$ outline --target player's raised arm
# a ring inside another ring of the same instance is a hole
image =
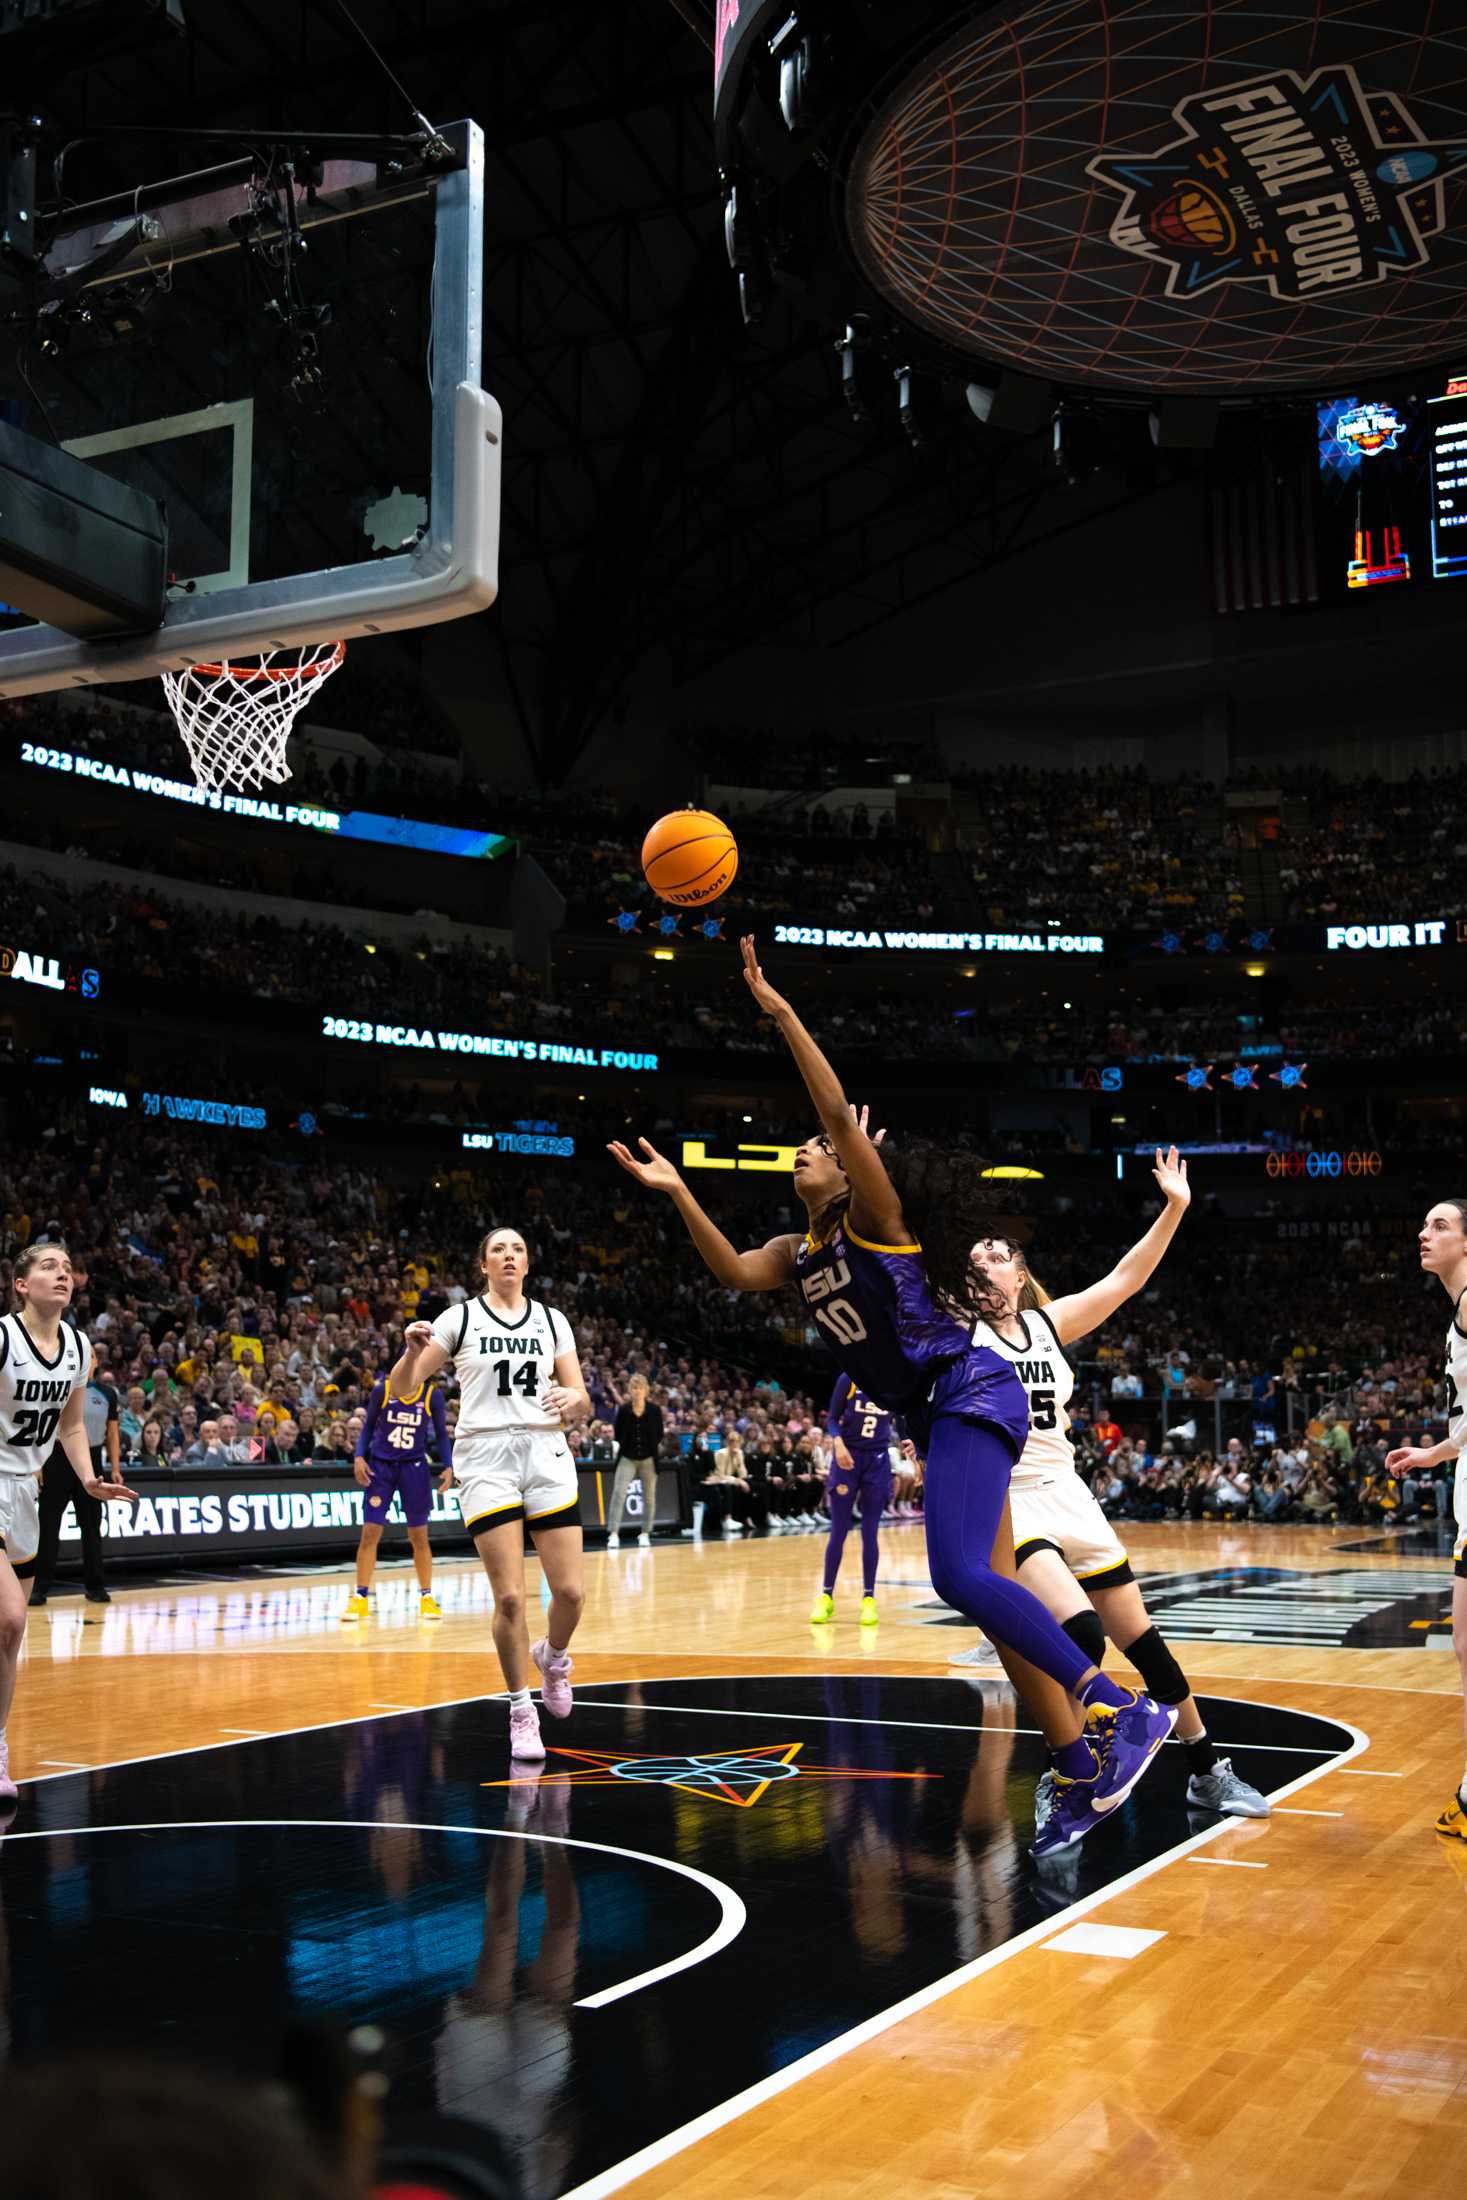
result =
[[[386,1379],[386,1388],[403,1397],[422,1383],[429,1381],[447,1365],[453,1356],[451,1350],[435,1334],[432,1324],[419,1320],[408,1324],[404,1333],[404,1350],[390,1370]]]
[[[877,1142],[867,1133],[865,1109],[858,1113],[850,1106],[836,1072],[788,1002],[763,976],[752,935],[741,939],[744,977],[757,1004],[779,1027],[850,1187],[850,1216],[853,1229],[879,1243],[897,1243],[905,1234],[900,1202],[877,1149]]]
[[[608,1150],[621,1166],[647,1188],[666,1193],[676,1206],[699,1253],[714,1276],[729,1288],[744,1291],[765,1291],[780,1288],[793,1277],[798,1237],[787,1233],[767,1241],[764,1246],[740,1252],[707,1215],[674,1166],[644,1138],[637,1139],[645,1159],[639,1159],[620,1141],[609,1143]]]
[[[1044,1310],[1062,1345],[1088,1335],[1145,1285],[1161,1261],[1191,1201],[1186,1160],[1180,1160],[1174,1145],[1165,1156],[1157,1148],[1153,1172],[1167,1204],[1146,1233],[1122,1258],[1108,1275],[1084,1290],[1049,1301]]]

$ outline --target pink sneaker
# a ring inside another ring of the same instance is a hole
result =
[[[573,1700],[569,1677],[572,1670],[572,1661],[568,1650],[553,1653],[547,1638],[531,1646],[530,1656],[542,1675],[541,1700],[545,1710],[554,1718],[563,1718],[571,1711]]]
[[[538,1719],[533,1705],[517,1706],[512,1705],[510,1715],[511,1759],[523,1761],[543,1761],[546,1753],[540,1734]]]
[[[18,1798],[18,1788],[10,1776],[7,1740],[0,1736],[0,1800],[10,1800]]]

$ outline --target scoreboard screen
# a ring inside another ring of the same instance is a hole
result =
[[[1389,391],[1339,397],[1317,407],[1321,574],[1326,593],[1375,591],[1467,576],[1467,376],[1460,376],[1436,394]]]

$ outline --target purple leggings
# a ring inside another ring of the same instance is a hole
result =
[[[942,1415],[931,1424],[924,1484],[924,1515],[929,1568],[934,1589],[941,1598],[981,1626],[985,1632],[1074,1693],[1091,1662],[1030,1592],[992,1568],[992,1551],[1011,1477],[1014,1454],[995,1427]]]
[[[833,1464],[828,1473],[827,1489],[830,1523],[824,1562],[824,1593],[834,1592],[846,1540],[858,1499],[860,1503],[863,1571],[863,1595],[874,1595],[879,1557],[879,1525],[893,1486],[889,1456],[884,1448],[879,1454],[852,1453],[853,1465],[847,1470]]]

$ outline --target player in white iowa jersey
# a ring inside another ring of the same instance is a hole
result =
[[[493,1637],[511,1699],[511,1756],[542,1761],[545,1753],[528,1685],[531,1659],[542,1673],[541,1701],[551,1716],[564,1716],[571,1707],[569,1642],[583,1610],[582,1542],[577,1471],[561,1424],[589,1416],[591,1410],[573,1335],[563,1315],[525,1293],[529,1256],[525,1238],[513,1228],[495,1228],[484,1237],[478,1257],[486,1288],[478,1297],[447,1309],[433,1323],[413,1322],[406,1331],[405,1350],[389,1377],[390,1387],[403,1395],[452,1363],[460,1391],[453,1460],[463,1518],[488,1573],[494,1594]],[[526,1619],[523,1550],[527,1525],[552,1593],[546,1636],[531,1646]]]
[[[64,1471],[61,1454],[90,1497],[111,1501],[136,1501],[130,1488],[95,1477],[83,1420],[83,1394],[93,1361],[89,1343],[65,1317],[75,1289],[70,1256],[63,1244],[31,1244],[17,1256],[13,1270],[17,1310],[0,1318],[0,1807],[14,1800],[18,1791],[10,1776],[6,1724],[13,1696],[39,1542],[38,1484],[49,1458],[54,1472]]]
[[[1010,1360],[1028,1393],[1031,1431],[1011,1477],[1010,1494],[1017,1575],[1099,1666],[1108,1636],[1142,1676],[1149,1695],[1178,1709],[1177,1734],[1189,1763],[1188,1801],[1196,1808],[1247,1816],[1267,1816],[1268,1803],[1214,1750],[1185,1676],[1148,1614],[1125,1550],[1095,1497],[1075,1470],[1068,1409],[1075,1381],[1064,1347],[1088,1335],[1145,1285],[1160,1262],[1191,1200],[1186,1168],[1174,1147],[1164,1156],[1158,1148],[1154,1173],[1166,1203],[1160,1216],[1106,1277],[1076,1293],[1051,1300],[1030,1273],[1023,1251],[1013,1239],[995,1236],[978,1241],[972,1255],[988,1311],[974,1326],[974,1339]],[[1052,1809],[1065,1807],[1065,1783],[1042,1784],[1035,1803],[1040,1830]]]
[[[1447,1331],[1445,1376],[1448,1429],[1445,1440],[1433,1447],[1397,1447],[1386,1458],[1387,1473],[1394,1475],[1450,1464],[1455,1468],[1454,1503],[1455,1522],[1452,1639],[1464,1687],[1464,1722],[1467,1726],[1467,1325],[1467,1198],[1438,1201],[1428,1212],[1418,1238],[1421,1270],[1439,1277],[1452,1302],[1452,1320]],[[1467,1768],[1456,1794],[1434,1823],[1436,1832],[1467,1843]]]

